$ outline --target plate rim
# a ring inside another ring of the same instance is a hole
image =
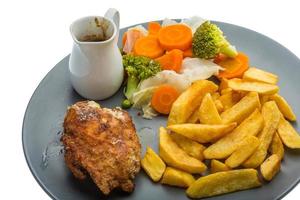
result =
[[[36,181],[46,194],[53,199],[56,200],[58,199],[55,195],[51,193],[39,178],[36,173],[33,166],[32,165],[29,161],[27,149],[25,146],[25,126],[26,118],[28,114],[29,111],[28,110],[32,100],[35,94],[39,88],[41,84],[51,72],[55,70],[58,65],[65,60],[69,58],[70,54],[69,54],[63,58],[57,63],[56,63],[54,67],[51,68],[41,80],[38,85],[35,89],[30,98],[30,99],[27,104],[25,112],[23,117],[22,128],[22,143],[23,153],[28,167],[32,175]]]

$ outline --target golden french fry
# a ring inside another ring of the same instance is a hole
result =
[[[189,118],[188,117],[187,123],[199,123],[199,108],[197,108]]]
[[[187,195],[191,198],[200,198],[213,196],[232,192],[237,191],[253,188],[261,186],[261,184],[258,178],[258,172],[254,169],[241,169],[239,170],[233,170],[211,174],[207,176],[201,177],[192,184],[186,191]]]
[[[222,103],[219,99],[218,99],[214,101],[216,107],[219,113],[223,112],[224,111],[224,107]]]
[[[251,114],[255,109],[260,107],[260,103],[258,95],[256,92],[250,92],[237,103],[235,105],[221,113],[221,116],[223,123],[228,124],[226,123],[237,122],[238,124],[241,122]]]
[[[288,103],[283,97],[278,94],[273,94],[275,95],[270,96],[270,99],[275,101],[279,109],[285,118],[286,118],[291,121],[296,121],[296,116],[293,111],[291,107]]]
[[[211,95],[213,100],[215,100],[213,101],[217,100],[220,96],[219,92],[213,92],[215,93],[211,93],[213,94]]]
[[[243,92],[245,93],[238,91],[232,91],[232,96],[233,102],[238,102],[245,96],[247,95],[245,94],[249,92]]]
[[[214,159],[212,160],[211,161],[211,165],[210,172],[213,173],[224,171],[227,171],[231,169],[225,164],[220,161]]]
[[[205,80],[198,80],[200,81],[195,81],[192,85],[179,96],[173,104],[169,115],[167,124],[169,125],[176,124],[185,123],[195,110],[200,106],[202,99],[206,93],[211,93],[217,91],[218,87],[218,86],[211,81]]]
[[[252,67],[251,67],[244,73],[243,78],[244,80],[251,81],[255,81],[267,83],[276,85],[275,84],[278,82],[278,76],[269,72],[263,71],[263,70]]]
[[[159,153],[160,157],[164,160],[166,164],[172,167],[185,171],[189,173],[200,173],[204,172],[207,168],[206,165],[197,159],[190,156],[184,151],[172,140],[171,136],[167,132],[165,128],[161,127],[160,126],[159,133],[160,131],[159,138]]]
[[[261,105],[262,105],[268,101],[270,100],[270,96],[272,95],[259,95]]]
[[[201,104],[199,108],[199,115],[200,123],[205,124],[221,124],[222,122],[221,118],[215,105],[212,98],[210,93],[207,93],[204,97]]]
[[[224,89],[228,88],[228,79],[224,78],[222,78],[219,86],[219,90],[220,92]]]
[[[221,102],[224,108],[224,110],[226,110],[230,108],[238,102],[235,102],[233,99],[232,92],[227,92],[229,93],[222,94],[218,100]]]
[[[290,148],[295,149],[300,149],[300,136],[299,134],[289,122],[282,117],[281,118],[277,130],[279,135],[281,139],[284,144],[285,145]]]
[[[230,88],[226,88],[222,90],[221,89],[221,93],[220,91],[221,95],[223,95],[227,93],[232,93],[233,90]]]
[[[247,168],[255,168],[259,166],[265,159],[266,158],[268,149],[272,141],[274,135],[278,126],[281,114],[275,102],[273,101],[269,101],[264,104],[262,108],[262,115],[264,119],[264,127],[262,131],[259,135],[258,137],[260,141],[260,144],[253,154],[243,163],[243,166]]]
[[[206,147],[201,144],[198,143],[186,137],[176,133],[171,133],[170,135],[171,137],[180,148],[184,150],[187,154],[201,161],[204,159],[203,152],[204,151]]]
[[[247,91],[234,91],[239,94],[240,98],[242,98],[246,96],[249,92]]]
[[[256,149],[259,145],[260,141],[254,136],[248,136],[240,142],[236,150],[226,159],[225,164],[231,168],[235,168],[239,166],[253,154]]]
[[[279,172],[281,163],[280,164],[280,159],[275,153],[268,158],[261,164],[260,169],[262,175],[265,180],[270,181],[271,181],[274,176]]]
[[[141,161],[141,165],[144,170],[151,179],[156,182],[160,180],[166,168],[166,166],[165,164],[157,154],[149,147],[147,147],[146,153],[144,157]]]
[[[257,109],[246,119],[234,130],[230,133],[226,135],[215,143],[206,148],[203,153],[205,158],[208,159],[222,159],[228,157],[237,147],[240,142],[247,136],[253,135],[254,136],[258,134],[261,130],[263,126],[264,121],[262,116],[258,109]]]
[[[190,186],[195,180],[193,176],[190,174],[186,172],[176,169],[169,167],[167,167],[163,176],[161,183],[173,186],[181,187],[186,188]]]
[[[233,79],[228,80],[228,86],[234,90],[239,91],[249,91],[256,92],[260,94],[274,94],[278,92],[279,88],[277,85],[274,85],[260,82],[256,82],[244,81],[240,79],[235,78]]]
[[[276,132],[273,137],[271,145],[269,149],[269,150],[271,154],[275,154],[280,158],[278,159],[282,160],[284,156],[284,147],[282,142],[279,136],[278,132]]]
[[[182,135],[195,141],[202,143],[207,143],[213,141],[220,138],[232,130],[236,127],[236,123],[232,123],[228,124],[220,124],[216,125],[200,124],[177,124],[168,126],[167,129],[168,129],[174,132]]]

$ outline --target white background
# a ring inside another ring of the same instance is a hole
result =
[[[26,0],[20,1],[8,0],[0,2],[0,86],[1,96],[0,123],[1,129],[0,150],[1,187],[0,199],[50,199],[43,191],[35,181],[28,168],[23,155],[21,137],[22,120],[28,102],[34,90],[40,81],[54,65],[70,52],[72,41],[69,31],[69,26],[73,20],[86,15],[103,15],[109,7],[116,7],[121,12],[121,27],[125,27],[136,23],[161,19],[166,17],[173,18],[184,18],[194,15],[198,15],[204,18],[232,23],[252,29],[268,36],[274,39],[285,46],[300,57],[300,29],[299,25],[300,15],[299,7],[296,0],[273,1],[243,0],[234,1],[230,0],[221,1],[213,0],[179,0],[145,0],[122,0],[118,1],[112,0],[83,1],[51,0],[46,1],[38,0]],[[300,195],[300,185],[283,199],[288,200],[298,199]]]

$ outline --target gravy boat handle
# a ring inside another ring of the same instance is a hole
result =
[[[117,30],[116,29],[117,33],[117,37],[119,32],[120,16],[119,11],[114,8],[109,8],[105,14],[104,17],[111,20],[115,23]]]

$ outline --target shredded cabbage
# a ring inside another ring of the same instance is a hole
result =
[[[187,89],[194,81],[207,79],[213,75],[217,75],[219,71],[223,69],[218,65],[209,60],[202,59],[196,58],[186,58],[183,60],[181,72],[180,74],[170,70],[164,70],[158,73],[154,76],[144,80],[139,84],[138,90],[144,90],[147,88],[164,84],[169,84],[176,88],[180,93]]]
[[[190,82],[191,83],[197,80],[202,80],[207,79],[213,75],[218,75],[219,70],[222,70],[223,68],[213,62],[209,60],[202,59],[196,58],[185,58],[183,61],[182,65],[181,74],[187,77],[187,78]]]
[[[192,33],[194,33],[199,26],[206,21],[208,21],[202,18],[197,16],[194,16],[186,19],[182,19],[180,23],[186,24],[187,25],[192,29]]]
[[[143,118],[148,119],[152,119],[152,118],[157,116],[158,114],[152,107],[150,101],[149,103],[143,106],[142,108],[143,114]]]
[[[130,28],[127,30],[132,30],[133,29],[141,31],[143,34],[143,35],[147,36],[145,35],[148,35],[148,30],[142,25],[137,25],[137,26]]]
[[[174,20],[167,18],[165,18],[162,22],[162,27],[163,27],[171,25],[176,24],[179,23]]]
[[[168,84],[174,86],[180,93],[187,89],[190,85],[191,84],[187,77],[185,75],[179,74],[174,71],[168,70],[163,70],[155,75],[155,76],[148,78],[141,82],[139,86],[139,90],[143,90],[149,87],[158,86],[164,84]]]
[[[142,109],[143,113],[143,118],[147,119],[151,119],[159,114],[152,108],[151,104],[151,100],[153,93],[157,87],[148,87],[133,94],[132,100],[133,102],[133,107],[138,109]]]
[[[134,93],[132,97],[133,107],[138,109],[142,109],[141,108],[149,103],[155,90],[158,87],[147,87],[147,88],[140,90],[139,91]]]

